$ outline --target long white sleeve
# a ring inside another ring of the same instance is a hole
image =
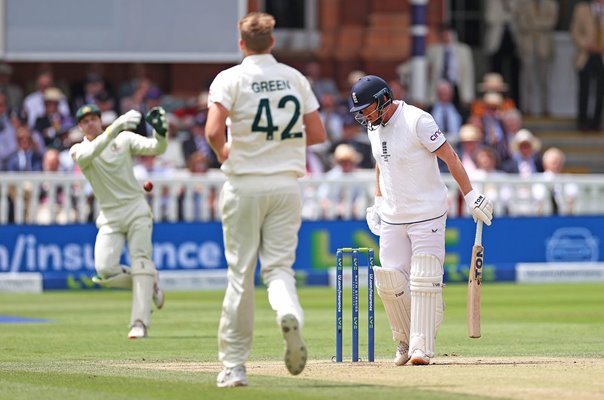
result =
[[[100,154],[114,138],[116,135],[109,130],[107,130],[91,141],[85,139],[81,142],[76,144],[71,147],[69,152],[72,159],[78,164],[81,169],[85,169],[90,164],[92,160]]]

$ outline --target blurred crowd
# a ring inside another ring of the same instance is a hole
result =
[[[203,172],[210,168],[218,167],[216,160],[205,140],[204,131],[207,104],[207,93],[201,92],[197,102],[175,98],[162,92],[158,85],[145,76],[143,68],[137,78],[119,83],[119,87],[112,87],[107,78],[95,71],[90,71],[82,82],[76,82],[66,89],[62,89],[60,84],[55,83],[52,71],[45,68],[36,77],[34,91],[24,96],[23,89],[9,82],[13,67],[7,64],[0,64],[0,171],[46,171],[51,165],[59,172],[74,172],[76,167],[67,154],[71,145],[82,140],[83,136],[74,118],[75,111],[84,104],[96,104],[102,112],[102,124],[107,127],[121,114],[133,108],[143,113],[161,104],[169,111],[170,135],[171,141],[167,152],[157,159],[137,159],[137,169],[153,173],[165,173],[177,171]],[[136,129],[136,133],[147,136],[152,134],[152,129],[143,121]],[[59,156],[58,165],[44,162],[46,157],[53,157],[56,152]]]
[[[546,79],[553,56],[553,32],[558,19],[558,4],[554,0],[516,2],[502,0],[485,2],[486,31],[484,40],[489,72],[477,78],[471,47],[458,40],[454,26],[444,24],[438,27],[438,39],[426,48],[426,98],[420,102],[409,97],[409,83],[415,78],[409,62],[399,65],[389,83],[395,98],[409,102],[430,112],[449,141],[457,151],[471,179],[510,174],[526,177],[543,175],[551,178],[563,172],[565,155],[559,148],[543,149],[538,136],[525,127],[525,116],[548,116],[548,89]],[[13,66],[0,62],[0,171],[44,171],[77,172],[77,168],[67,154],[70,146],[84,138],[73,118],[75,111],[84,104],[95,103],[102,112],[102,123],[107,126],[130,108],[145,112],[160,104],[168,111],[170,146],[163,156],[137,158],[135,169],[138,177],[203,174],[220,167],[205,138],[207,91],[201,87],[197,99],[182,99],[165,92],[145,74],[144,66],[139,66],[132,78],[113,86],[102,71],[91,67],[83,81],[62,85],[54,81],[51,68],[41,69],[35,80],[35,89],[29,93],[11,82]],[[347,110],[350,86],[366,73],[359,70],[350,71],[344,87],[339,86],[334,78],[323,74],[319,62],[309,61],[304,70],[320,103],[320,113],[328,135],[327,142],[308,148],[307,166],[308,176],[337,179],[373,169],[375,164],[366,133]],[[604,92],[604,0],[593,0],[574,8],[570,30],[578,50],[576,66],[580,79],[578,129],[600,130]],[[317,205],[307,211],[307,217],[363,217],[363,203],[352,213],[337,208],[342,195],[339,188],[331,185],[316,189]],[[531,190],[531,197],[553,196],[566,213],[572,213],[576,192],[571,187],[554,194]],[[143,121],[135,131],[142,135],[151,135],[152,129]],[[595,110],[588,113],[586,99],[595,96]],[[348,194],[347,203],[355,196],[371,199],[372,193]],[[495,200],[505,201],[506,195],[500,191],[489,195]],[[594,20],[601,29],[585,30]],[[448,172],[442,163],[441,171]]]
[[[122,113],[135,108],[143,113],[161,104],[168,112],[170,142],[166,153],[158,157],[138,157],[134,168],[136,176],[143,180],[151,176],[189,176],[193,174],[205,174],[220,167],[204,136],[207,108],[207,91],[202,89],[195,100],[179,99],[161,91],[156,84],[142,74],[135,79],[123,82],[114,89],[105,77],[94,71],[88,73],[85,80],[72,85],[69,96],[54,83],[52,71],[42,70],[36,78],[36,90],[24,96],[21,88],[10,84],[11,65],[0,63],[0,74],[5,82],[0,89],[0,171],[22,171],[79,172],[67,153],[71,145],[82,140],[83,135],[74,119],[75,110],[84,104],[93,103],[101,109],[103,125],[108,126]],[[501,174],[518,174],[523,177],[544,173],[559,174],[564,166],[564,154],[558,149],[552,149],[558,156],[554,167],[544,161],[540,140],[523,126],[523,114],[508,93],[508,85],[500,73],[488,72],[476,86],[470,73],[468,78],[476,90],[461,89],[462,79],[461,62],[456,62],[457,68],[434,78],[431,102],[420,106],[432,114],[441,129],[457,151],[472,179]],[[321,105],[320,113],[328,135],[326,142],[308,147],[307,162],[308,176],[336,180],[371,171],[375,165],[367,135],[348,110],[349,87],[366,73],[357,69],[350,72],[346,87],[338,87],[335,80],[322,74],[319,62],[310,61],[306,66],[305,72]],[[326,218],[361,218],[373,194],[368,190],[346,191],[336,185],[323,185],[307,196],[318,200],[306,204],[305,217],[309,219]],[[407,79],[394,79],[388,82],[396,99],[409,101]],[[140,135],[152,135],[152,129],[143,121],[135,130]],[[430,55],[446,44],[436,44],[428,49],[428,61],[435,57]],[[449,34],[448,27],[443,27],[443,37]],[[429,61],[428,68],[435,69],[433,63]],[[447,172],[443,163],[441,170]]]

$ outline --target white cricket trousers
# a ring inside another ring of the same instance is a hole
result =
[[[120,258],[127,239],[130,261],[141,258],[152,260],[152,237],[153,223],[151,210],[142,196],[140,200],[116,210],[102,211],[97,220],[98,231],[95,243],[94,257],[95,261],[95,268],[100,276],[107,277],[121,273]]]
[[[411,262],[412,254],[430,254],[436,256],[442,265],[444,261],[445,253],[445,239],[446,215],[437,218],[427,221],[408,224],[404,224],[394,225],[382,222],[380,230],[380,262],[382,267],[398,270],[405,275],[408,282],[410,278]]]
[[[301,197],[299,184],[295,175],[272,175],[270,176],[245,176],[229,177],[222,189],[220,201],[226,261],[228,265],[228,283],[224,299],[218,334],[219,360],[227,367],[233,367],[244,364],[250,353],[252,344],[255,306],[254,299],[254,278],[256,266],[259,258],[261,269],[261,276],[268,289],[268,300],[277,317],[277,322],[284,314],[294,314],[302,327],[303,323],[303,312],[297,296],[293,266],[298,239],[298,233],[301,223]]]

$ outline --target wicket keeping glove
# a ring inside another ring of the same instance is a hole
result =
[[[160,136],[165,137],[168,130],[168,122],[166,116],[165,110],[161,107],[154,107],[147,113],[145,119],[153,128]]]
[[[114,137],[118,135],[121,131],[131,131],[135,129],[138,125],[142,117],[141,113],[135,110],[131,110],[117,118],[107,129],[106,132]]]
[[[366,208],[366,218],[368,226],[371,232],[379,237],[381,230],[381,218],[379,214],[379,208],[383,201],[383,197],[375,197],[375,201],[373,206]]]
[[[491,225],[493,214],[493,203],[482,194],[479,194],[472,190],[464,196],[466,202],[470,209],[472,215],[475,221],[480,220],[487,225]]]

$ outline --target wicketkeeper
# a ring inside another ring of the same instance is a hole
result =
[[[104,131],[101,125],[100,110],[95,104],[89,104],[81,107],[76,114],[76,118],[85,138],[70,149],[70,155],[77,164],[91,185],[100,210],[96,223],[98,230],[94,252],[95,268],[98,274],[92,281],[107,287],[132,289],[132,305],[129,338],[133,339],[146,337],[151,321],[152,301],[160,309],[164,303],[164,295],[158,284],[158,278],[155,264],[152,260],[152,243],[151,238],[153,225],[152,212],[144,196],[143,190],[133,173],[133,155],[158,155],[163,153],[167,146],[166,134],[168,126],[164,110],[159,107],[152,109],[146,116],[146,120],[154,128],[154,138],[147,138],[132,132],[140,122],[142,117],[140,112],[132,110],[120,116]],[[127,240],[131,267],[120,265],[120,256]]]
[[[487,225],[491,224],[493,205],[485,196],[474,191],[463,165],[430,114],[400,100],[394,100],[391,90],[384,80],[376,76],[369,75],[362,78],[353,85],[350,97],[351,111],[360,124],[367,127],[373,154],[376,160],[376,180],[375,205],[367,209],[367,222],[372,232],[380,237],[380,260],[382,268],[375,268],[375,280],[377,291],[383,302],[391,327],[394,340],[399,340],[394,361],[396,365],[403,365],[409,361],[415,365],[427,365],[435,354],[435,337],[443,316],[442,290],[447,204],[447,189],[441,178],[436,157],[444,161],[465,197],[474,218],[482,220]]]

